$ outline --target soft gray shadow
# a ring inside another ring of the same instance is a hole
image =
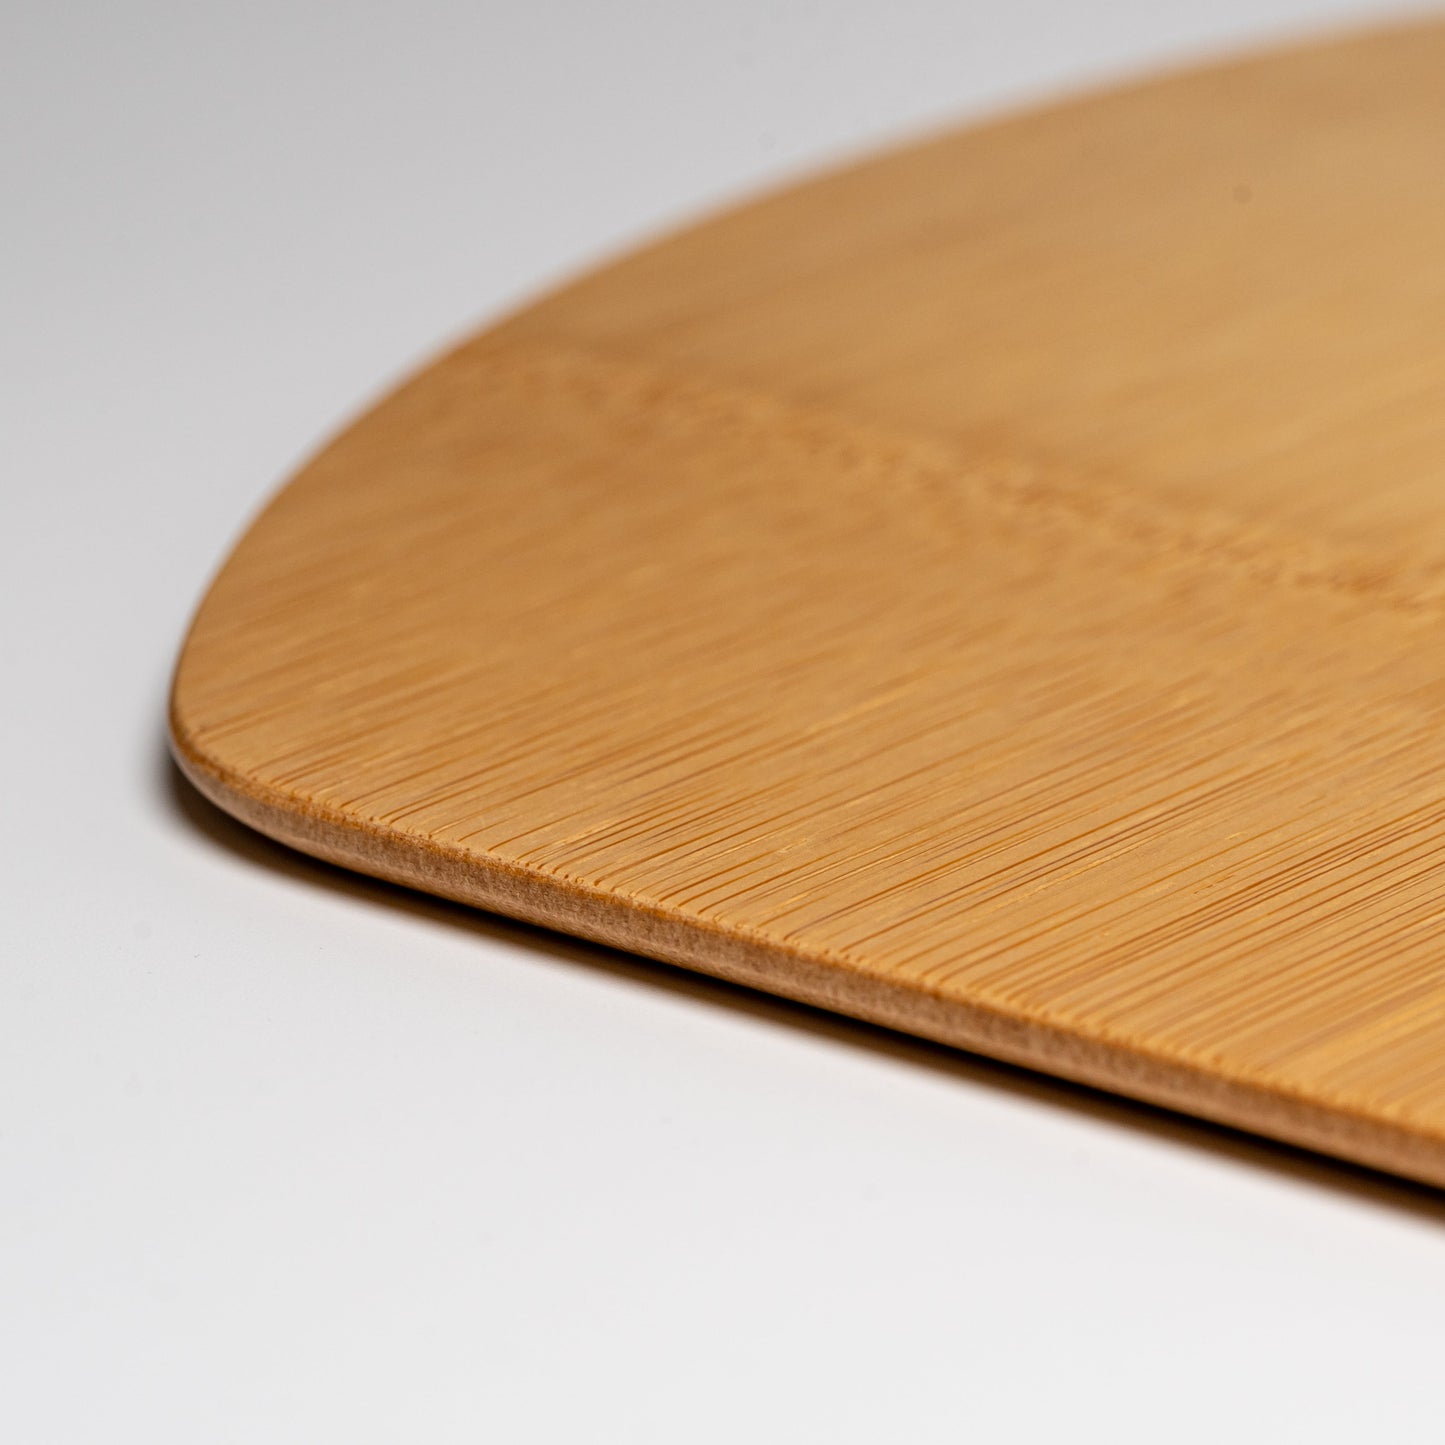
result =
[[[1445,1225],[1445,1191],[1322,1155],[897,1032],[428,895],[342,869],[278,843],[240,823],[208,801],[188,783],[166,752],[157,761],[157,788],[164,808],[206,841],[257,864],[348,896],[363,905],[399,910],[635,982],[695,998],[786,1028],[808,1032],[978,1085],[999,1090],[1168,1141],[1201,1149],[1249,1167],[1268,1171]]]

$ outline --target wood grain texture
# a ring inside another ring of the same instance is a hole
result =
[[[243,538],[200,609],[176,672],[171,733],[181,766],[214,801],[283,841],[379,876],[1445,1185],[1445,26],[1293,51],[1120,91],[941,139],[773,197],[620,262],[469,342],[382,403],[305,468]]]

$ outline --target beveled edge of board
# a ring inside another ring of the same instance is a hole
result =
[[[823,961],[771,942],[620,898],[544,871],[508,864],[366,822],[245,778],[197,746],[173,685],[167,722],[171,752],[183,776],[209,801],[253,829],[300,852],[373,877],[967,1051],[1211,1122],[1445,1189],[1445,1141],[1389,1122],[1318,1104],[1279,1089],[1232,1080],[1121,1042],[1080,1036],[1050,1024],[947,998],[861,971],[844,959]]]

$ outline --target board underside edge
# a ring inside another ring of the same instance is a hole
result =
[[[655,910],[636,908],[604,893],[568,886],[550,875],[482,862],[378,828],[363,827],[322,807],[301,810],[213,764],[195,749],[173,712],[170,721],[170,747],[182,774],[206,799],[247,826],[302,853],[382,880],[974,1053],[1438,1187],[1445,1187],[1445,1145],[1420,1133],[1325,1107],[1275,1090],[1243,1084],[1129,1047],[1090,1039],[1027,1019],[946,998]]]

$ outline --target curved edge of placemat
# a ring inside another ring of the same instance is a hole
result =
[[[186,779],[209,801],[254,830],[303,853],[373,877],[967,1051],[1445,1189],[1445,1140],[1384,1120],[1321,1105],[1263,1085],[1228,1078],[1115,1041],[1091,1038],[1028,1017],[953,999],[861,971],[838,959],[819,960],[787,948],[637,903],[542,872],[503,863],[364,822],[251,782],[196,746],[173,692],[168,716],[171,753]]]

